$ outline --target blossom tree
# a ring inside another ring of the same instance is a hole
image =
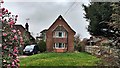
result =
[[[6,9],[5,8],[1,8],[0,17],[0,22],[2,22],[2,66],[5,67],[12,67],[17,68],[21,65],[19,65],[18,52],[19,52],[18,49],[19,45],[22,44],[23,40],[21,34],[22,33],[18,30],[16,30],[15,31],[14,26],[17,20],[18,15],[12,15],[11,12],[10,12]],[[3,2],[4,1],[0,2],[3,3]]]

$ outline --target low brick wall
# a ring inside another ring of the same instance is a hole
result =
[[[66,49],[54,49],[53,48],[54,52],[63,53],[61,52],[66,52],[68,50]]]

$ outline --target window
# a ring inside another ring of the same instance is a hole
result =
[[[59,34],[59,37],[61,37],[63,36],[63,32],[59,32],[58,36]]]
[[[63,43],[55,43],[55,48],[65,48],[65,44]]]
[[[55,33],[55,37],[59,37],[60,38],[65,37],[65,32],[61,31],[56,31]]]

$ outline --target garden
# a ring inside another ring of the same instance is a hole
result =
[[[87,53],[82,52],[78,53],[43,53],[34,55],[24,58],[20,58],[21,62],[20,61],[20,66],[96,66],[96,62],[100,60],[101,59],[97,58],[96,57],[89,54]]]

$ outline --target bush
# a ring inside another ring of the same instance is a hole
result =
[[[16,29],[13,27],[15,24],[17,20],[18,15],[16,15],[15,17],[11,17],[15,15],[10,14],[12,13],[7,10],[8,9],[3,8],[1,9],[0,9],[2,13],[2,15],[0,12],[0,22],[2,22],[2,45],[0,42],[0,44],[2,47],[2,52],[1,53],[2,57],[1,61],[2,59],[2,65],[0,65],[1,66],[3,67],[1,68],[19,68],[20,65],[19,64],[20,60],[17,58],[19,53],[19,50],[18,50],[21,44],[22,46],[23,42],[23,39],[20,31]]]
[[[40,53],[41,52],[45,52],[46,50],[46,42],[42,40],[37,43],[37,44],[39,48]]]
[[[75,45],[75,50],[79,51],[80,53],[81,49],[81,45],[79,43],[76,47]]]

